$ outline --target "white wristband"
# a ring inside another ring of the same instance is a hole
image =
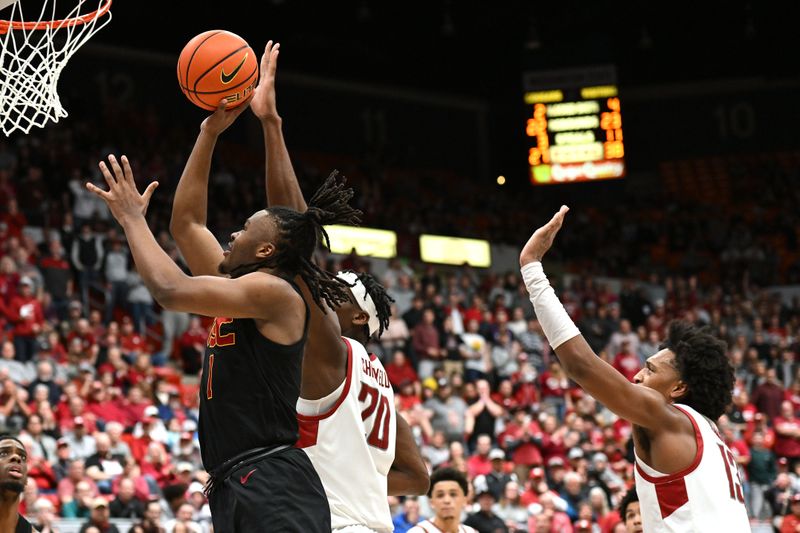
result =
[[[553,290],[543,270],[541,262],[537,261],[524,265],[521,269],[521,273],[535,311],[536,316],[549,343],[555,349],[565,342],[579,335],[579,331],[571,319]]]

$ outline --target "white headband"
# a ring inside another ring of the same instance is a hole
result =
[[[337,275],[337,277],[351,285],[350,289],[360,309],[368,314],[368,321],[369,335],[371,336],[380,328],[380,321],[378,317],[377,310],[374,302],[363,283],[362,283],[355,272],[341,271]]]

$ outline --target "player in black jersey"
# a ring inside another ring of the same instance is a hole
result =
[[[347,299],[346,285],[318,268],[311,260],[323,224],[357,222],[359,213],[346,203],[353,194],[331,176],[316,193],[306,214],[278,206],[252,214],[241,231],[232,234],[229,249],[224,251],[205,226],[207,176],[213,147],[217,137],[241,111],[219,112],[205,121],[176,193],[171,230],[195,277],[186,276],[158,245],[143,216],[157,183],[151,183],[143,194],[138,194],[128,159],[111,157],[99,165],[110,188],[109,192],[87,183],[88,189],[104,199],[125,231],[138,270],[154,298],[165,308],[217,317],[208,338],[204,364],[200,414],[200,440],[204,465],[211,475],[209,498],[216,533],[236,531],[330,531],[330,521],[324,490],[306,454],[292,446],[297,439],[296,402],[299,395],[302,359],[309,322],[309,310],[293,280],[297,277],[311,289],[315,305],[334,305]]]
[[[367,273],[351,275],[340,273],[340,278],[358,286],[348,291],[348,300],[332,307],[336,313],[327,313],[320,307],[312,308],[310,330],[305,355],[301,397],[307,400],[315,400],[329,395],[343,383],[347,369],[347,348],[340,336],[347,336],[366,346],[373,335],[380,336],[389,321],[391,300],[381,285]],[[261,80],[254,93],[251,109],[262,124],[267,155],[267,199],[269,205],[286,205],[303,212],[308,209],[292,166],[282,133],[282,121],[277,111],[274,85],[280,44],[267,43],[261,63]],[[388,495],[420,495],[427,493],[429,481],[427,470],[407,422],[400,416],[395,416],[397,433],[394,461],[388,477]],[[313,295],[300,280],[299,284],[307,301],[311,301]],[[363,304],[368,295],[371,301],[370,307]],[[354,297],[355,291],[361,295],[360,302]]]
[[[27,520],[19,514],[20,496],[27,482],[28,467],[27,462],[27,453],[23,444],[16,438],[9,435],[0,435],[0,532],[29,533],[35,531]]]

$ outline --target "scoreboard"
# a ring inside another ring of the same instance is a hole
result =
[[[613,66],[590,67],[526,73],[524,77],[524,99],[527,116],[526,127],[530,180],[533,185],[556,184],[622,178],[626,172],[621,110],[616,81],[616,72]]]

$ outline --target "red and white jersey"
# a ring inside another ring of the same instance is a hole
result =
[[[408,533],[443,533],[439,528],[434,525],[432,521],[428,520],[425,520],[408,530]],[[458,533],[478,533],[478,531],[473,528],[469,526],[463,525],[459,525]]]
[[[388,474],[394,460],[396,439],[396,418],[393,390],[383,366],[376,356],[367,353],[363,345],[354,340],[342,337],[348,348],[347,369],[344,383],[330,395],[320,400],[310,401],[299,397],[297,404],[297,415],[300,437],[296,446],[305,450],[321,479],[330,505],[332,530],[354,525],[362,525],[378,532],[393,532],[393,524],[388,502]],[[320,405],[331,406],[319,414]]]
[[[667,475],[659,472],[648,466],[637,455],[635,472],[636,488],[640,503],[643,530],[648,533],[702,533],[716,531],[728,533],[750,532],[751,530],[744,502],[742,484],[734,457],[710,421],[687,405],[674,405],[690,418],[695,431],[697,450],[695,458],[691,465],[682,471]]]

